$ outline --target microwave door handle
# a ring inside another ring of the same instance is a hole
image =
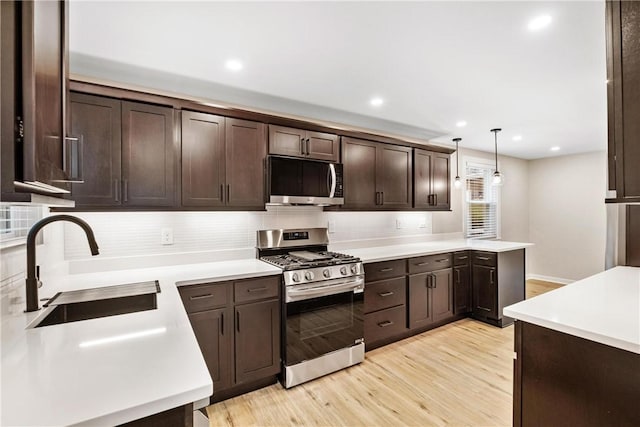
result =
[[[329,198],[333,198],[335,194],[336,182],[336,176],[335,165],[332,163],[330,163],[329,166],[328,176],[329,180]]]

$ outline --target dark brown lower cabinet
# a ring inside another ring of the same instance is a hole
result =
[[[236,316],[235,347],[235,383],[241,383],[257,380],[279,373],[280,369],[280,304],[278,300],[269,300],[236,306],[235,311]]]
[[[474,318],[497,326],[503,327],[512,324],[514,319],[502,315],[503,308],[521,301],[525,299],[525,249],[509,251],[496,253],[492,252],[471,251],[471,269],[473,296],[473,307],[472,314]]]
[[[421,274],[411,275],[409,278],[409,329],[420,329],[445,319],[453,316],[453,291],[452,268]]]
[[[179,287],[179,291],[197,340],[212,378],[214,391],[211,402],[220,401],[276,382],[281,367],[280,356],[280,275],[253,279],[249,279],[232,282],[211,283]]]
[[[373,282],[367,282],[365,286],[364,305],[365,318],[364,325],[364,335],[366,348],[370,349],[398,338],[407,331],[406,320],[406,278],[404,274],[404,267],[399,271],[402,276]],[[373,266],[374,270],[379,270],[384,263],[377,263],[368,265]]]
[[[471,273],[469,261],[469,253],[467,252],[454,253],[453,282],[454,280],[454,312],[456,315],[470,313],[472,310],[472,290]]]
[[[517,320],[515,327],[515,347],[516,357],[514,361],[513,425],[517,427],[524,426],[640,426],[640,410],[637,405],[640,394],[640,355],[632,352]]]
[[[230,387],[232,382],[231,373],[231,365],[233,338],[232,322],[231,311],[227,308],[210,310],[189,314],[189,319],[195,334],[198,339],[199,345],[212,378],[214,391]]]

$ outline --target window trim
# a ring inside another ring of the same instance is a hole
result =
[[[502,238],[501,223],[501,213],[502,207],[501,202],[502,194],[501,187],[499,187],[496,193],[496,198],[495,202],[496,206],[496,237],[469,237],[467,231],[467,226],[468,206],[466,192],[466,175],[468,164],[490,167],[492,171],[495,171],[495,164],[493,160],[485,158],[467,156],[463,156],[462,159],[462,167],[460,171],[461,179],[463,183],[461,194],[463,208],[462,213],[462,224],[463,236],[465,239],[482,240],[499,240]],[[498,170],[502,169],[498,160]]]

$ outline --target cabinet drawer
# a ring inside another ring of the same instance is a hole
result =
[[[390,278],[404,276],[406,273],[406,264],[404,259],[396,260],[365,264],[365,279],[367,282],[380,280]]]
[[[234,301],[237,303],[241,303],[265,299],[278,297],[280,286],[280,275],[254,279],[250,279],[234,283]]]
[[[409,259],[408,263],[409,265],[409,273],[412,274],[435,271],[452,267],[451,266],[452,258],[450,253],[432,255],[414,258]]]
[[[472,253],[472,261],[474,265],[496,266],[497,262],[497,257],[496,253],[490,252],[482,252],[476,251]]]
[[[371,283],[367,283],[365,287],[364,298],[364,311],[367,313],[396,306],[405,304],[406,300],[406,279],[403,277]]]
[[[365,343],[368,344],[394,336],[403,333],[406,329],[406,305],[395,307],[371,313],[365,315],[364,329]]]
[[[470,253],[465,251],[461,252],[459,252],[453,253],[453,265],[456,266],[461,266],[468,265],[468,264],[470,260]]]
[[[230,304],[230,291],[231,283],[225,282],[219,283],[211,283],[199,285],[192,285],[179,287],[179,292],[187,313],[193,313],[217,308],[224,307]]]

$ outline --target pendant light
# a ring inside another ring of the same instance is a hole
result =
[[[462,185],[461,179],[459,175],[459,155],[458,144],[460,140],[461,142],[461,138],[455,138],[451,141],[454,141],[456,145],[456,176],[454,182],[454,186],[456,189],[460,189]]]
[[[499,128],[495,128],[490,130],[490,131],[494,133],[495,159],[495,171],[493,175],[492,185],[497,186],[503,185],[502,184],[503,178],[501,174],[498,169],[498,164],[497,141],[497,133],[501,131],[503,129]]]

